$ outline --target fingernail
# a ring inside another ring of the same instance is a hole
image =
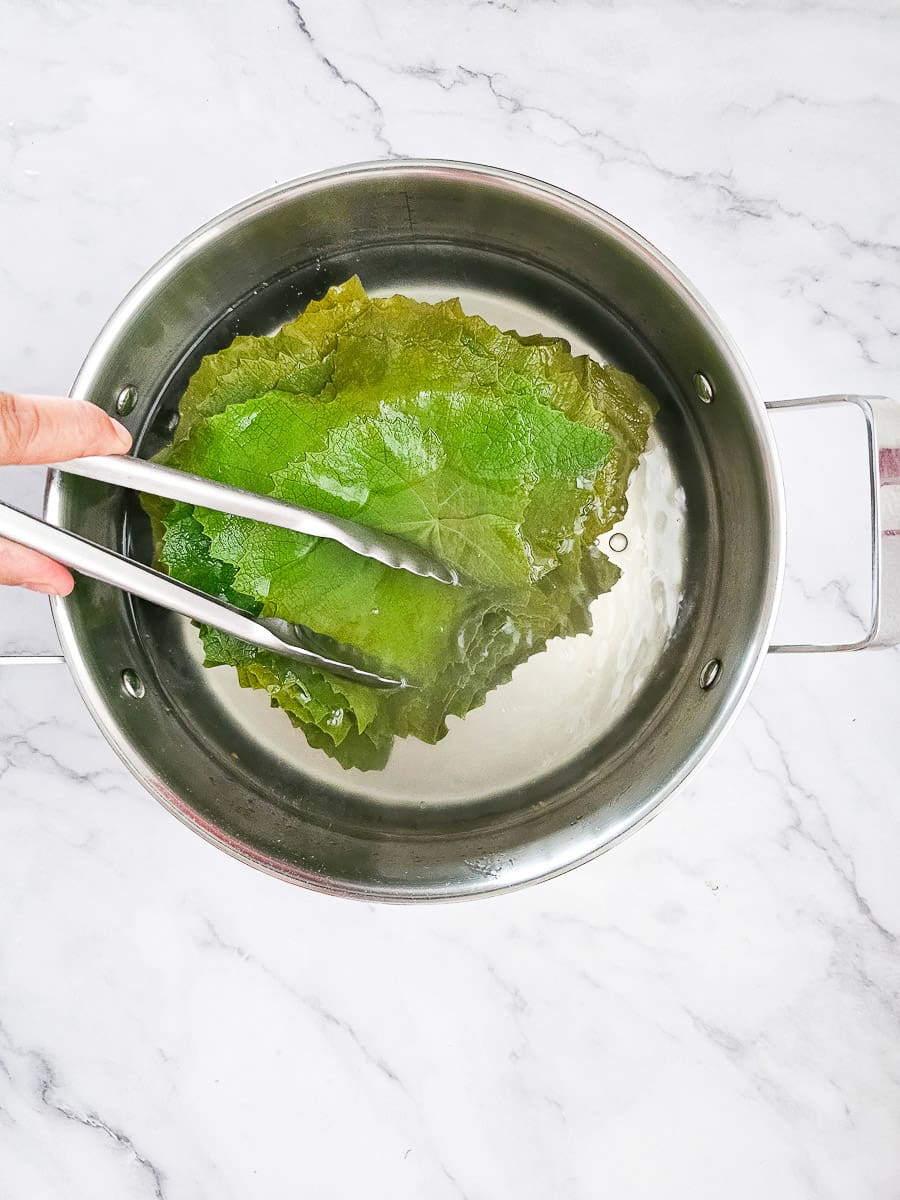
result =
[[[111,423],[121,444],[123,450],[129,450],[132,444],[132,436],[124,425],[114,418],[110,418]]]

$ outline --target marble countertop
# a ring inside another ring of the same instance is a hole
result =
[[[396,909],[342,902],[294,890],[227,859],[173,820],[136,785],[95,729],[63,667],[0,668],[0,1194],[7,1200],[111,1197],[204,1200],[282,1195],[447,1200],[505,1197],[880,1200],[900,1196],[900,656],[893,651],[769,659],[742,715],[708,766],[654,823],[604,858],[548,885],[473,905]],[[439,5],[343,0],[195,0],[177,7],[108,0],[0,1],[0,382],[16,391],[64,392],[97,330],[134,280],[185,233],[245,195],[326,166],[387,155],[426,155],[492,163],[540,176],[597,202],[643,232],[694,279],[740,342],[766,397],[900,389],[900,74],[900,11],[895,0],[635,0],[447,0]],[[869,602],[862,431],[838,416],[778,417],[791,520],[783,638],[853,634]],[[3,651],[53,648],[45,601],[11,592],[0,597]],[[4,472],[0,494],[37,506],[40,472]]]

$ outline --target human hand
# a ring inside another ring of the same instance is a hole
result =
[[[123,454],[129,450],[132,440],[125,427],[89,402],[67,398],[14,395],[0,391],[0,465],[44,464],[92,455]],[[64,566],[37,552],[0,538],[0,585],[19,585],[40,593],[67,595],[75,585],[72,575]]]

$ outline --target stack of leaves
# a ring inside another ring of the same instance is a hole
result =
[[[184,504],[146,498],[161,566],[173,576],[255,614],[280,617],[357,648],[417,687],[391,692],[373,690],[239,642],[216,630],[202,628],[207,665],[231,664],[245,687],[264,689],[312,743],[347,767],[382,768],[395,736],[414,736],[432,744],[445,736],[447,715],[464,716],[551,638],[590,631],[590,601],[613,586],[619,573],[593,543],[624,514],[627,481],[644,447],[655,406],[648,392],[627,374],[572,354],[563,340],[517,336],[464,313],[456,300],[430,305],[403,297],[369,298],[356,277],[327,293],[272,337],[238,337],[228,348],[204,359],[183,396],[175,439],[157,458],[173,467],[354,520],[415,542],[458,570],[464,585],[455,588],[365,559],[338,544]]]

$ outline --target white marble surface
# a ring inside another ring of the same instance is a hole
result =
[[[547,886],[475,905],[397,910],[343,903],[293,890],[226,859],[176,823],[131,781],[95,730],[62,667],[0,672],[0,1194],[4,1200],[371,1196],[402,1200],[504,1197],[885,1200],[900,1196],[900,656],[885,653],[769,660],[744,713],[708,768],[653,825],[603,859]],[[495,163],[547,178],[600,203],[641,230],[682,266],[726,319],[768,396],[900,389],[900,74],[900,10],[895,0],[675,0],[446,0],[441,5],[340,0],[197,0],[167,7],[134,0],[0,0],[0,377],[7,388],[65,391],[93,336],[133,280],[184,233],[242,196],[310,170],[385,154],[446,156]],[[791,501],[790,584],[784,634],[852,630],[866,601],[865,530],[856,427],[780,418]],[[5,648],[53,645],[42,600],[3,594],[0,605]],[[5,474],[0,491],[37,502],[38,477]],[[844,513],[835,494],[848,475],[856,498]]]

